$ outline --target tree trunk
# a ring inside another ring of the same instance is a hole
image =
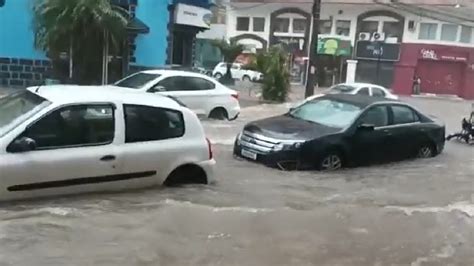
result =
[[[234,85],[235,83],[234,79],[233,79],[231,70],[232,64],[227,63],[227,69],[225,74],[220,80],[221,83],[227,85]]]
[[[69,81],[71,82],[73,79],[73,38],[71,35],[70,39],[69,54]]]

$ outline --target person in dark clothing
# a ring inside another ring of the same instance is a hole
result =
[[[418,95],[420,94],[421,90],[421,78],[419,76],[415,75],[413,79],[413,94]]]

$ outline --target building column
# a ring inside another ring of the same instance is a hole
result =
[[[353,83],[355,82],[357,63],[359,62],[356,60],[347,60],[347,64],[346,79],[346,83]]]

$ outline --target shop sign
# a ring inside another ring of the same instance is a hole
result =
[[[374,60],[387,61],[399,61],[400,55],[400,44],[398,43],[372,42],[374,41],[358,41],[356,45],[355,58],[358,59]]]
[[[209,29],[211,24],[212,12],[208,9],[203,8],[195,6],[188,5],[182,4],[177,4],[175,10],[175,22],[176,24],[192,26],[196,27]]]
[[[466,62],[468,61],[467,57],[463,56],[444,54],[442,54],[432,49],[426,49],[424,48],[420,50],[420,55],[422,59],[435,60],[451,61],[462,62]]]
[[[350,42],[351,41],[342,40],[338,38],[319,38],[318,41],[318,46],[317,50],[318,54],[322,54],[340,56],[350,56],[352,53],[352,46]]]
[[[434,50],[430,49],[421,49],[420,52],[423,59],[425,59],[438,60],[438,56],[436,52]]]

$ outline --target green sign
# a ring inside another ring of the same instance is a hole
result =
[[[346,40],[342,40],[338,38],[333,38],[327,37],[329,38],[319,38],[318,41],[318,54],[322,54],[340,56],[350,56],[352,53],[352,49],[351,42]]]

